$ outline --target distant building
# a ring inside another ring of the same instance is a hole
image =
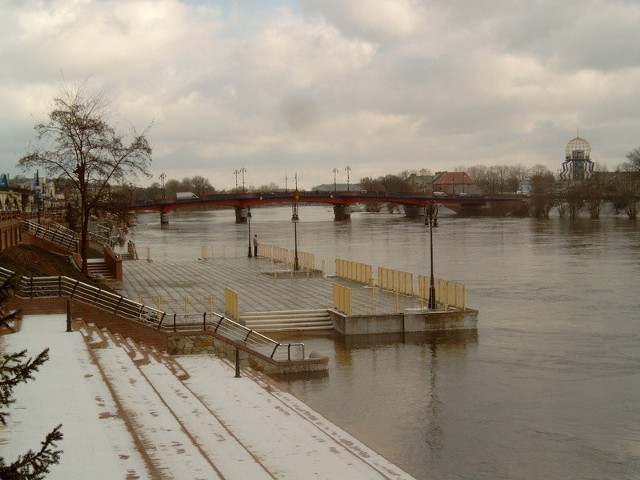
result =
[[[442,192],[448,195],[461,195],[469,194],[473,195],[482,193],[473,180],[466,172],[437,172],[433,179],[432,186],[432,192]]]
[[[426,193],[431,191],[431,187],[433,183],[434,175],[419,175],[415,173],[411,173],[407,179],[407,183],[411,191],[418,192]]]
[[[562,171],[560,175],[561,179],[570,183],[578,183],[592,177],[594,173],[594,163],[590,160],[591,149],[590,145],[584,138],[577,136],[568,142],[565,153],[565,160],[562,166]]]
[[[524,179],[520,181],[517,194],[518,193],[525,195],[529,195],[532,193],[533,187],[530,179]]]

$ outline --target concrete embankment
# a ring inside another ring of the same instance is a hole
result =
[[[324,309],[330,311],[334,329],[344,335],[466,329],[476,329],[477,311],[472,309],[429,312],[422,309],[424,302],[415,297],[397,294],[338,278],[328,278],[321,275],[289,274],[283,272],[274,276],[272,262],[263,258],[216,258],[200,261],[177,263],[155,263],[142,260],[124,262],[124,280],[114,287],[123,295],[166,311],[180,314],[210,311],[224,312],[224,290],[227,286],[238,293],[241,316],[243,312],[266,312],[312,310]],[[332,287],[334,283],[350,287],[352,294],[352,311],[349,316],[333,309],[333,294]]]

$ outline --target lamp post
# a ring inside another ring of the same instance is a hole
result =
[[[333,169],[334,177],[334,192],[338,191],[337,190],[337,181],[336,177],[338,170],[339,169],[335,168]]]
[[[294,270],[297,271],[299,270],[298,252],[297,247],[297,224],[299,220],[298,211],[298,206],[296,202],[292,206],[292,221],[294,225]],[[297,193],[296,196],[297,199]]]
[[[430,281],[428,303],[428,308],[432,310],[436,310],[436,302],[433,259],[433,227],[437,227],[437,214],[438,208],[435,202],[431,201],[428,205],[425,205],[425,226],[429,226],[430,250]]]
[[[162,197],[164,200],[166,196],[165,193],[165,181],[166,175],[164,172],[159,175],[160,180],[161,180]]]
[[[347,175],[347,191],[349,191],[349,186],[350,176],[349,176],[351,168],[350,166],[346,166],[345,171],[346,169]]]
[[[252,257],[251,238],[251,219],[252,215],[250,210],[250,206],[248,206],[247,209],[247,213],[248,233],[248,257]]]
[[[238,191],[238,174],[240,173],[238,169],[235,169],[233,173],[234,173],[235,177],[235,192],[237,195]]]
[[[244,195],[245,191],[245,178],[244,174],[246,173],[246,168],[242,167],[239,171],[242,175],[242,192]]]

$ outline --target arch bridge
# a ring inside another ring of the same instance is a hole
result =
[[[247,213],[251,207],[263,205],[283,203],[292,204],[333,204],[334,220],[345,220],[350,218],[351,206],[355,204],[380,203],[392,203],[404,205],[406,216],[415,217],[420,216],[420,210],[430,204],[436,203],[447,207],[460,214],[467,215],[503,215],[518,214],[526,205],[523,196],[483,196],[461,195],[442,196],[438,195],[403,194],[355,192],[286,192],[229,194],[211,195],[203,198],[175,199],[167,199],[134,203],[128,209],[132,211],[159,211],[162,223],[168,223],[168,213],[176,209],[200,207],[229,207],[235,209],[236,223],[246,223]]]

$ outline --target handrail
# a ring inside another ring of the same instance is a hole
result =
[[[57,224],[53,224],[56,228],[47,227],[41,224],[32,222],[28,220],[22,220],[21,224],[22,230],[37,237],[51,242],[73,253],[78,252],[79,248],[79,242],[75,233]]]
[[[173,314],[173,324],[167,325],[164,320],[167,313],[121,296],[65,276],[47,277],[31,277],[21,276],[16,295],[25,298],[65,297],[93,305],[101,309],[139,323],[154,327],[161,331],[189,332],[194,331],[209,330],[226,339],[243,345],[250,351],[276,361],[305,360],[304,343],[282,344],[217,313],[213,313],[213,320],[207,321],[207,313],[199,314]],[[292,357],[292,349],[299,354]]]
[[[209,314],[205,313],[173,314],[173,324],[161,326],[160,330],[183,332],[204,330],[211,331],[232,341],[243,344],[252,351],[275,361],[303,360],[305,356],[304,343],[296,343],[282,344],[256,331],[238,323],[218,313]],[[208,321],[211,316],[215,317]]]

